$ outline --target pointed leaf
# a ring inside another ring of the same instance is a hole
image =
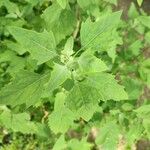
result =
[[[4,87],[0,92],[0,104],[10,105],[15,106],[22,104],[24,104],[24,103],[28,106],[30,106],[37,103],[40,99],[42,94],[46,78],[47,78],[47,74],[46,74],[43,76],[42,76],[38,74],[25,71],[20,71],[13,81],[9,84]]]
[[[41,64],[48,61],[49,60],[55,57],[56,55],[55,49],[56,45],[55,44],[55,40],[52,32],[50,32],[44,31],[43,33],[39,33],[32,30],[29,30],[17,27],[9,27],[8,29],[9,31],[14,37],[17,41],[18,42],[26,49],[27,49],[29,53],[30,53],[32,57],[38,61],[38,64]]]
[[[81,34],[81,43],[84,48],[88,46],[88,47],[91,46],[95,45],[94,41],[101,35],[107,32],[108,31],[112,30],[113,28],[117,26],[117,25],[120,21],[121,12],[114,12],[116,13],[109,14],[102,16],[99,20],[95,22],[91,22],[91,20],[89,19],[86,20],[86,22],[82,23],[80,34]]]
[[[89,50],[85,52],[79,57],[78,62],[79,66],[79,70],[84,74],[96,73],[101,72],[108,70],[108,69],[105,63],[100,59],[99,59],[93,55],[92,54]]]
[[[46,83],[45,91],[45,95],[49,95],[51,92],[57,88],[62,84],[63,84],[63,81],[64,83],[66,79],[70,78],[71,75],[69,70],[68,70],[66,66],[61,65],[57,64],[56,65],[55,63],[54,68],[52,72],[49,80],[47,84]]]

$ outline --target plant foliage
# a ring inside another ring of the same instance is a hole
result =
[[[149,56],[150,40],[150,18],[143,10],[133,3],[131,3],[128,11],[126,20],[123,18],[124,10],[116,10],[117,0],[16,0],[0,0],[0,103],[0,149],[26,150],[31,149],[52,150],[89,150],[93,149],[112,150],[119,150],[121,146],[124,149],[132,149],[140,139],[150,140],[150,98],[149,94],[150,82],[150,60]],[[137,0],[140,7],[143,1]]]

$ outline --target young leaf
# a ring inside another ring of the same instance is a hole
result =
[[[73,53],[74,40],[72,36],[69,38],[68,39],[66,43],[63,51],[62,50],[62,54],[64,54],[68,57],[72,55]]]
[[[100,59],[99,59],[93,55],[92,56],[92,52],[89,50],[88,50],[82,54],[77,61],[78,61],[79,67],[79,71],[83,73],[84,74],[96,73],[101,72],[108,70],[108,69],[105,63]]]
[[[26,71],[20,71],[13,81],[9,84],[4,87],[0,92],[0,104],[10,105],[12,106],[16,106],[22,104],[26,104],[27,106],[28,107],[37,103],[40,99],[43,92],[43,90],[46,78],[47,78],[47,74],[46,74],[43,76],[42,76],[38,74]]]
[[[71,77],[71,73],[70,72],[67,68],[67,67],[62,65],[56,64],[55,63],[54,68],[52,72],[49,80],[45,87],[45,94],[48,95],[54,90],[57,88],[62,84],[64,83],[62,82],[66,82],[64,81]]]
[[[35,31],[25,29],[17,27],[9,27],[8,29],[9,31],[14,37],[17,41],[18,42],[30,53],[33,58],[37,60],[39,65],[55,57],[56,55],[55,46],[56,48],[55,40],[52,32],[49,32],[45,31],[41,33],[39,33]]]

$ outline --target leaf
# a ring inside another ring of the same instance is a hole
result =
[[[81,117],[87,121],[91,118],[96,111],[98,107],[98,102],[101,100],[105,101],[108,100],[112,99],[116,101],[124,100],[128,98],[128,97],[123,87],[118,84],[117,83],[112,75],[105,73],[94,73],[96,74],[92,74],[84,80],[76,83],[69,93],[66,99],[66,107],[67,107],[75,113],[76,113],[78,117]]]
[[[28,107],[37,103],[40,99],[43,92],[45,81],[47,77],[47,74],[46,74],[43,76],[42,76],[38,74],[21,70],[23,71],[20,71],[12,82],[4,87],[0,92],[0,104],[9,105],[14,106],[12,107],[22,104],[26,104],[27,108]]]
[[[138,56],[140,54],[140,50],[142,47],[142,42],[139,40],[136,41],[129,46],[129,50],[131,51],[134,56]]]
[[[55,110],[59,110],[64,107],[64,106],[66,95],[64,92],[60,92],[59,94],[58,92],[55,98],[54,110],[57,111]]]
[[[94,113],[98,108],[98,101],[100,98],[100,96],[96,89],[86,85],[79,82],[75,84],[75,85],[70,92],[67,97],[66,100],[65,105],[66,103],[66,107],[73,111],[77,116],[77,117],[81,117],[85,120],[87,121],[90,120]]]
[[[8,74],[9,72],[11,76],[16,76],[14,75],[22,69],[24,69],[26,60],[25,58],[18,57],[16,53],[12,51],[7,50],[3,52],[0,56],[0,63],[4,63],[4,62],[9,64],[9,66],[8,66],[6,71]]]
[[[90,22],[92,21],[89,19],[88,19],[83,23],[82,23],[80,32],[81,36],[80,35],[81,39],[81,43],[83,48],[86,48],[88,45],[88,47],[95,46],[98,44],[93,42],[97,39],[95,38],[97,38],[101,35],[107,32],[107,31],[111,31],[113,28],[117,26],[117,25],[120,21],[121,12],[116,12],[114,13],[105,15],[101,16],[101,17],[98,21],[94,22]]]
[[[148,87],[150,87],[150,68],[149,70],[150,64],[150,59],[149,58],[144,60],[143,59],[140,63],[140,66],[138,70],[140,74],[141,79],[145,81]]]
[[[17,27],[9,27],[8,29],[9,31],[14,37],[17,41],[18,42],[30,53],[32,57],[38,61],[38,65],[44,63],[53,58],[57,55],[55,51],[56,43],[55,45],[55,40],[52,32],[49,32],[45,31],[41,33],[39,33],[35,31],[25,29]]]
[[[137,81],[139,80],[128,78],[130,77],[125,77],[121,80],[124,80],[122,82],[125,87],[129,97],[129,99],[134,100],[138,99],[141,94],[142,88],[141,82]]]
[[[65,107],[65,104],[64,106],[66,95],[62,92],[61,92],[57,94],[55,99],[54,110],[49,116],[48,123],[51,130],[56,134],[60,132],[61,133],[65,133],[69,128],[70,127],[73,125],[73,120],[75,119],[75,115],[72,111]]]
[[[78,3],[81,8],[85,8],[89,7],[92,3],[92,1],[88,0],[77,0]]]
[[[52,92],[62,84],[64,83],[62,82],[66,82],[64,81],[71,77],[71,73],[70,72],[67,68],[67,67],[62,65],[56,64],[55,63],[54,68],[52,72],[49,80],[45,86],[45,94],[48,95]]]
[[[64,9],[65,9],[67,4],[67,0],[57,0],[58,4]]]
[[[134,19],[138,17],[139,16],[139,12],[138,12],[136,7],[134,3],[132,2],[128,11],[128,17],[132,19]]]
[[[92,144],[87,142],[87,139],[86,138],[82,138],[80,141],[77,139],[72,139],[67,143],[67,147],[72,150],[78,150],[76,149],[80,150],[78,149],[85,150],[91,150]]]
[[[92,52],[88,50],[82,54],[77,61],[78,61],[79,66],[79,70],[84,74],[96,73],[101,72],[108,70],[107,66],[106,65],[102,60],[97,58],[96,56],[92,55]]]
[[[141,6],[143,2],[143,0],[137,0],[138,5]]]
[[[147,134],[148,139],[150,139],[150,122],[149,117],[148,119],[144,119],[143,124],[144,127]]]
[[[128,144],[129,145],[131,146],[132,145],[138,140],[142,138],[141,137],[143,130],[142,124],[140,122],[136,122],[136,123],[130,125],[129,127],[129,131],[126,133],[125,137]]]
[[[105,124],[104,125],[104,126],[100,128],[100,130],[99,134],[96,139],[96,144],[100,146],[102,149],[107,150],[115,150],[117,149],[117,145],[119,140],[119,131],[120,133],[119,126],[114,122],[109,122]]]
[[[69,38],[68,39],[66,43],[63,51],[62,50],[62,54],[66,55],[68,57],[72,55],[73,53],[74,40],[72,36]]]
[[[11,129],[15,132],[28,133],[32,133],[32,134],[37,132],[36,125],[34,124],[35,123],[30,121],[30,117],[29,114],[25,113],[12,114],[12,113],[8,111],[4,111],[0,116],[0,121],[7,129]]]
[[[6,46],[7,44],[8,49],[12,50],[13,51],[14,51],[20,55],[22,55],[28,50],[24,48],[21,44],[10,41],[5,41]]]
[[[61,150],[66,148],[66,143],[64,135],[61,135],[56,142],[52,150]]]
[[[49,31],[53,31],[56,41],[57,45],[61,40],[65,39],[66,36],[71,34],[73,32],[76,21],[74,12],[70,10],[66,9],[63,10],[57,3],[53,3],[53,5],[48,7],[44,12],[43,11],[42,17],[45,21],[46,29]]]
[[[49,116],[48,123],[50,128],[55,134],[60,133],[65,133],[69,128],[70,127],[73,125],[73,121],[75,118],[75,116],[73,112],[67,108],[65,107],[64,107],[60,109],[55,111],[55,109]]]
[[[140,118],[141,118],[145,119],[150,117],[150,105],[144,105],[138,108],[139,109],[134,110]]]
[[[138,19],[141,23],[142,24],[147,27],[150,28],[150,16],[139,16]]]
[[[113,75],[106,73],[97,73],[93,74],[89,75],[90,76],[86,78],[88,79],[82,82],[87,86],[91,86],[92,88],[96,88],[100,94],[101,95],[100,99],[104,101],[112,99],[116,101],[124,100],[128,99],[128,95],[127,94],[124,90],[124,87],[118,84],[116,80],[115,80]]]
[[[117,6],[117,0],[103,0],[107,2],[108,2]]]
[[[3,6],[5,6],[8,12],[8,13],[12,14],[11,13],[15,14],[20,15],[20,12],[17,4],[13,2],[12,2],[9,0],[1,0],[0,3],[0,7]]]

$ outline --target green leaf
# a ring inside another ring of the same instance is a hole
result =
[[[12,51],[7,50],[3,52],[0,56],[0,63],[4,63],[4,62],[9,64],[9,66],[7,68],[6,72],[10,74],[12,76],[16,76],[14,75],[22,69],[24,69],[26,60],[25,58],[18,57],[16,53]]]
[[[15,14],[20,15],[20,12],[17,4],[13,2],[12,2],[9,0],[1,0],[0,3],[0,7],[3,6],[5,6],[9,14],[10,13],[11,14]]]
[[[74,124],[73,121],[75,119],[75,115],[72,111],[65,107],[62,107],[62,108],[58,110],[54,110],[49,116],[48,123],[50,128],[55,134],[60,133],[65,133],[69,128],[70,127]]]
[[[38,74],[21,70],[23,71],[20,71],[12,82],[4,87],[0,92],[0,104],[10,105],[12,106],[16,106],[22,104],[26,104],[27,108],[28,107],[37,103],[40,99],[43,92],[44,85],[46,81],[47,75],[48,74],[46,74],[42,76]]]
[[[122,109],[125,111],[132,111],[133,107],[134,106],[129,103],[125,103],[122,105]]]
[[[84,74],[96,73],[101,72],[108,70],[107,66],[106,65],[102,60],[97,58],[96,56],[92,55],[92,51],[91,53],[92,50],[88,50],[82,54],[77,61],[78,61],[79,67],[79,71],[83,73]]]
[[[30,121],[30,117],[29,114],[25,113],[12,114],[12,113],[8,111],[4,111],[0,116],[0,121],[7,129],[11,129],[15,132],[28,133],[32,133],[32,134],[37,132],[36,125],[34,124],[35,123]]]
[[[92,144],[87,142],[87,139],[86,138],[82,138],[80,141],[77,139],[72,139],[67,143],[67,147],[72,150],[80,150],[78,149],[85,150],[91,150]]]
[[[17,27],[9,27],[8,29],[9,31],[14,37],[17,41],[18,42],[30,53],[32,57],[38,61],[38,65],[39,65],[55,57],[56,55],[55,48],[56,46],[54,37],[52,32],[49,32],[45,31],[41,33],[39,33],[35,31],[25,29]]]
[[[77,0],[78,3],[81,8],[85,8],[89,7],[92,3],[92,1],[90,0]]]
[[[74,112],[77,116],[77,117],[81,117],[85,120],[87,121],[90,120],[94,113],[98,108],[98,101],[100,98],[100,96],[96,89],[91,87],[92,86],[86,86],[88,85],[79,82],[78,84],[77,82],[70,92],[66,99],[66,107],[67,107]]]
[[[65,133],[69,128],[70,127],[73,125],[73,120],[74,120],[76,116],[75,115],[72,111],[65,107],[65,101],[66,95],[62,92],[61,92],[57,94],[55,99],[54,110],[49,116],[48,123],[51,130],[56,134],[60,132],[61,133]]]
[[[67,42],[65,44],[64,51],[63,49],[62,54],[66,55],[68,57],[72,55],[73,53],[74,40],[72,36],[69,38],[68,38]]]
[[[148,87],[150,87],[150,68],[149,70],[150,64],[150,59],[149,58],[144,60],[143,59],[140,63],[140,66],[138,71],[139,71],[141,79],[145,81]]]
[[[117,6],[117,0],[103,0],[107,2],[108,2]]]
[[[128,97],[122,86],[118,84],[117,83],[112,75],[105,73],[94,73],[96,74],[92,74],[84,80],[76,83],[69,93],[66,99],[66,106],[75,113],[76,113],[78,117],[81,117],[87,121],[93,116],[94,112],[96,112],[98,107],[98,103],[101,99],[102,100],[104,101],[112,99],[116,101],[124,100],[128,98]]]
[[[99,134],[96,139],[96,144],[100,146],[102,149],[107,150],[115,150],[117,149],[117,145],[119,141],[119,136],[120,130],[118,125],[114,122],[109,122],[105,124],[104,125],[104,126],[100,128]]]
[[[66,36],[71,34],[73,31],[75,26],[76,18],[75,20],[75,15],[73,11],[66,9],[63,10],[57,3],[53,3],[53,5],[48,7],[44,12],[43,11],[42,17],[45,21],[46,29],[49,31],[53,31],[56,41],[57,45],[61,40],[65,39]]]
[[[150,122],[149,117],[148,119],[144,119],[143,124],[144,127],[147,134],[148,139],[150,139]]]
[[[5,43],[7,46],[7,48],[13,51],[14,51],[20,55],[23,55],[26,51],[27,53],[27,49],[25,49],[21,44],[10,41],[5,41]]]
[[[128,17],[132,19],[134,19],[138,17],[139,16],[139,12],[138,12],[136,7],[134,3],[132,2],[129,9],[128,13]]]
[[[129,50],[131,51],[134,56],[138,56],[140,54],[140,50],[142,47],[143,46],[141,41],[139,40],[136,41],[129,46]]]
[[[138,99],[141,94],[142,88],[141,82],[139,80],[128,78],[130,77],[125,77],[121,80],[123,80],[123,84],[125,87],[129,97],[129,99],[134,100]]]
[[[124,100],[128,99],[128,95],[127,94],[124,90],[124,87],[118,84],[116,80],[115,80],[113,75],[106,73],[97,73],[89,75],[85,81],[83,81],[84,84],[88,86],[91,86],[92,88],[96,88],[98,92],[101,95],[100,100],[103,100],[104,101],[112,99],[116,101]]]
[[[67,67],[62,65],[56,64],[55,64],[49,80],[45,86],[45,94],[47,95],[51,94],[51,92],[63,84],[67,79],[71,77],[71,74]]]
[[[56,142],[52,150],[61,150],[66,148],[66,143],[64,135],[61,135]]]
[[[147,27],[150,28],[150,16],[139,16],[138,19],[141,23],[142,24]]]
[[[101,36],[108,31],[110,31],[114,28],[117,27],[117,26],[120,21],[121,12],[119,11],[120,12],[116,12],[111,14],[107,14],[100,17],[98,21],[94,22],[93,22],[89,19],[87,19],[83,24],[82,22],[80,34],[81,34],[81,41],[82,47],[86,48],[88,45],[88,47],[92,47],[97,45],[97,43],[95,43],[95,40]]]
[[[143,131],[143,128],[141,123],[140,122],[136,122],[136,123],[130,125],[129,127],[129,131],[126,133],[125,137],[127,142],[129,146],[133,145],[137,140],[141,139],[141,135]]]
[[[140,118],[141,118],[145,119],[150,117],[150,105],[144,105],[138,108],[139,109],[134,110]]]
[[[64,9],[65,9],[67,4],[67,0],[57,0],[58,4]]]
[[[55,98],[55,100],[54,109],[55,111],[60,109],[64,107],[64,106],[66,95],[64,92],[60,92],[59,94],[58,92]]]
[[[141,6],[143,2],[143,0],[137,0],[138,5]]]

